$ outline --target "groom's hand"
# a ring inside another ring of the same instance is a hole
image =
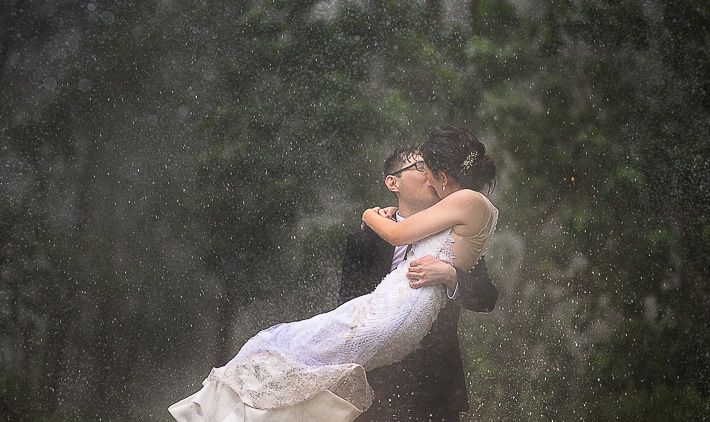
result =
[[[411,261],[406,275],[410,280],[409,284],[411,288],[419,288],[428,285],[445,284],[452,292],[455,288],[457,283],[457,278],[456,271],[454,267],[430,255],[427,255]]]

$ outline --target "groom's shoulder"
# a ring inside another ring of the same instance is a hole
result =
[[[368,227],[364,229],[358,230],[351,233],[347,238],[348,242],[351,242],[359,244],[375,243],[379,241],[383,241],[373,230]]]
[[[383,253],[393,247],[380,237],[373,231],[369,228],[365,228],[364,230],[358,230],[350,234],[347,239],[347,249],[352,252],[357,251],[361,254],[370,254],[375,255]]]
[[[375,234],[374,233],[370,228],[366,227],[363,229],[355,230],[348,235],[348,240],[354,240],[358,241],[363,240],[370,238],[371,234]]]

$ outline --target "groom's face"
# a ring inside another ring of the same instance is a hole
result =
[[[422,171],[417,171],[416,168],[411,168],[400,173],[398,182],[400,201],[405,201],[418,211],[427,208],[440,200],[435,190],[431,187],[427,181],[426,173]],[[410,158],[409,163],[402,164],[402,168],[406,167],[418,161],[423,161],[420,155],[414,155]]]

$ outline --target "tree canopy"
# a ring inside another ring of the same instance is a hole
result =
[[[379,175],[383,158],[394,146],[417,143],[437,124],[467,126],[480,136],[500,165],[494,200],[502,214],[487,260],[500,294],[498,308],[489,315],[465,313],[460,330],[468,375],[471,410],[463,420],[701,420],[710,414],[709,332],[710,206],[710,6],[689,0],[569,1],[299,1],[111,3],[4,1],[0,13],[0,262],[0,412],[10,420],[169,420],[166,406],[196,389],[211,367],[223,364],[252,333],[273,323],[307,317],[335,306],[344,236],[357,229],[363,208],[392,203]]]

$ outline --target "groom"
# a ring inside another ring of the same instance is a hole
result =
[[[427,256],[403,263],[407,248],[391,246],[368,228],[348,237],[343,263],[339,299],[340,303],[371,292],[388,273],[399,265],[409,265],[408,277],[412,288],[417,288],[430,284],[446,284],[449,298],[445,307],[441,310],[430,331],[417,348],[400,362],[368,372],[367,376],[376,396],[370,409],[357,418],[356,422],[425,421],[459,421],[459,412],[466,412],[469,407],[457,329],[461,308],[479,312],[491,312],[496,304],[498,293],[490,281],[484,258],[468,273],[456,269],[443,261]],[[386,159],[383,168],[387,188],[395,194],[398,204],[397,220],[403,219],[436,203],[440,199],[427,183],[421,159],[414,147],[402,147],[393,151]]]

